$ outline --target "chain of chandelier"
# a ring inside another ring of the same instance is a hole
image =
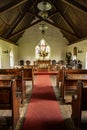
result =
[[[40,11],[39,10],[39,14],[43,19],[47,19],[48,17],[48,11],[51,10],[52,7],[50,3],[44,0],[44,1],[38,3],[37,6],[37,7]],[[48,28],[45,23],[41,23],[43,24],[40,24],[39,30],[40,29],[42,34],[45,34],[45,30]]]

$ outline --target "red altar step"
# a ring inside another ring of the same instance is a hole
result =
[[[58,73],[58,71],[36,71],[35,70],[34,75],[57,75]]]

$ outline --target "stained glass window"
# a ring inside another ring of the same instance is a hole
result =
[[[43,59],[48,60],[50,59],[50,47],[44,39],[41,39],[41,40],[37,46],[35,48],[35,54],[36,60],[45,60]]]

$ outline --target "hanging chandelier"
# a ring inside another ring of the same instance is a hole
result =
[[[41,23],[39,29],[40,29],[42,34],[44,35],[45,34],[45,30],[48,29],[48,28],[45,23]]]
[[[40,10],[39,14],[42,18],[46,19],[48,16],[48,11],[51,10],[52,7],[50,3],[45,1],[43,1],[37,4],[37,8]]]

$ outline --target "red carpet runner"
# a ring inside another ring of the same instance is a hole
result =
[[[63,121],[59,107],[58,102],[57,103],[56,98],[53,90],[51,81],[49,75],[40,75],[40,76],[38,75],[36,79],[36,80],[32,94],[30,103],[29,103],[26,114],[23,126],[23,129],[21,130],[66,130],[66,128]]]

